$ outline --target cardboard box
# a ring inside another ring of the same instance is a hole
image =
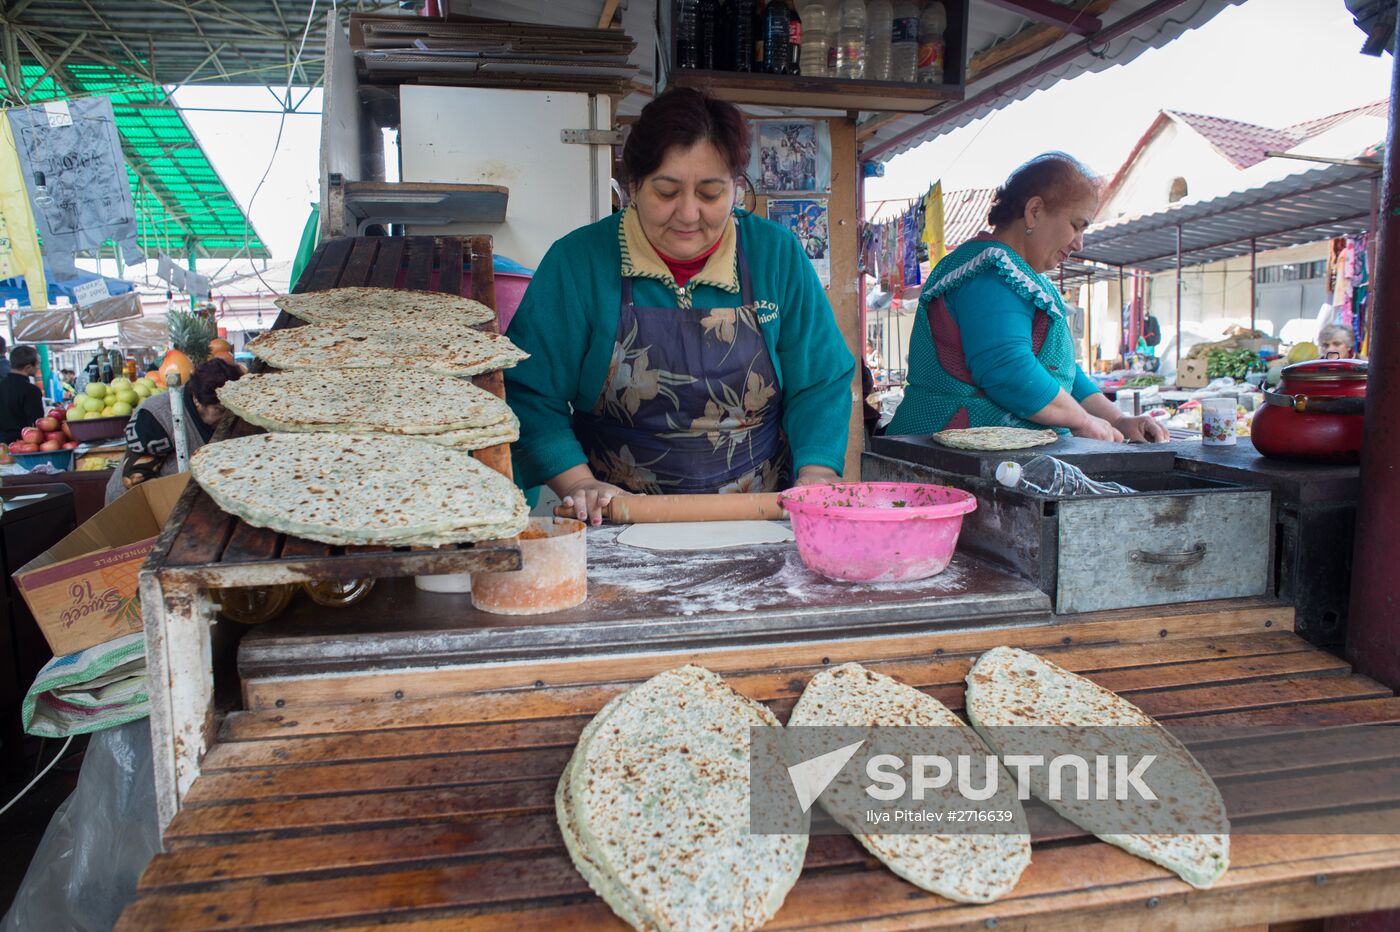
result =
[[[138,572],[186,484],[188,476],[182,473],[142,483],[93,516],[54,546],[19,569],[13,576],[21,593],[55,655],[60,657],[143,629],[137,582]]]
[[[1210,382],[1207,373],[1207,357],[1196,357],[1182,360],[1178,369],[1176,380],[1176,387],[1183,389],[1192,389],[1204,387]]]

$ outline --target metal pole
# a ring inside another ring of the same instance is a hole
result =
[[[1179,222],[1176,226],[1176,261],[1175,265],[1176,275],[1175,322],[1175,365],[1179,374],[1182,346],[1182,335],[1181,330],[1182,316],[1182,226]]]
[[[1361,490],[1358,503],[1346,651],[1357,672],[1377,679],[1391,689],[1400,688],[1400,573],[1395,573],[1394,556],[1400,546],[1400,527],[1395,520],[1400,511],[1400,408],[1400,181],[1396,175],[1396,147],[1400,142],[1400,57],[1393,57],[1392,84],[1379,228],[1380,244],[1373,291],[1371,336],[1364,436],[1360,470]]]
[[[1118,304],[1120,329],[1120,353],[1126,363],[1126,358],[1131,352],[1134,347],[1130,344],[1131,334],[1131,305],[1126,301],[1124,268],[1121,264],[1118,268],[1119,300]],[[1126,305],[1129,309],[1129,318],[1126,324],[1123,319],[1123,310]]]
[[[1250,243],[1250,320],[1249,326],[1252,331],[1256,325],[1256,293],[1257,271],[1256,264],[1257,260],[1256,239],[1251,236]]]

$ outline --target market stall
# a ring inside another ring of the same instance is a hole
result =
[[[801,534],[722,550],[634,548],[615,525],[586,531],[585,598],[559,611],[502,615],[425,578],[528,571],[529,535],[505,442],[448,452],[362,435],[345,397],[301,400],[343,418],[332,430],[299,411],[256,419],[233,408],[141,569],[157,803],[163,846],[118,927],[238,928],[273,924],[412,925],[418,928],[607,926],[630,909],[624,876],[577,841],[584,823],[564,814],[575,785],[571,763],[598,730],[607,703],[689,663],[711,670],[764,721],[788,716],[819,675],[855,662],[967,717],[973,665],[1001,647],[1034,652],[1158,724],[1216,730],[1200,747],[1234,825],[1229,869],[1193,886],[1070,821],[1037,821],[1023,836],[1030,867],[996,903],[962,903],[901,880],[848,837],[814,836],[770,927],[855,923],[879,927],[1103,924],[1226,927],[1400,907],[1395,757],[1362,744],[1341,756],[1230,753],[1242,727],[1273,726],[1314,736],[1397,720],[1394,691],[1294,633],[1299,554],[1275,543],[1275,522],[1326,504],[1349,493],[1348,477],[1158,447],[1100,449],[1066,440],[1023,453],[972,456],[912,438],[883,438],[862,459],[858,429],[847,455],[847,476],[941,484],[974,505],[937,573],[907,582],[840,581],[818,571]],[[1013,4],[1037,25],[1017,21],[1001,54],[973,55],[994,4],[951,3],[949,80],[922,88],[852,85],[862,107],[887,111],[865,121],[834,114],[804,121],[830,134],[829,187],[811,197],[761,196],[758,207],[816,235],[806,202],[818,202],[830,240],[827,292],[847,343],[861,334],[853,235],[860,151],[888,153],[997,102],[1006,91],[991,76],[997,63],[1046,53],[1013,83],[1023,91],[1082,57],[1101,68],[1106,42],[1164,41],[1154,23],[1181,4],[1141,2],[1088,32],[1041,4]],[[291,359],[364,359],[363,343],[398,351],[392,334],[413,329],[390,311],[432,294],[485,315],[415,342],[406,378],[439,370],[461,341],[501,347],[490,235],[327,238],[308,265],[293,298],[367,287],[383,290],[356,304],[362,329],[317,344],[325,322],[284,309],[261,349],[280,345]],[[365,185],[362,130],[377,130],[386,92],[425,50],[360,48],[376,79],[359,84],[349,47],[335,29],[326,56],[352,67],[326,81],[351,93],[327,101],[328,122],[349,110],[354,145],[322,161],[356,170],[341,181]],[[829,108],[847,99],[837,81],[695,71],[676,79],[752,105]],[[997,466],[1047,452],[1132,490],[1108,497],[1037,495],[996,483]],[[322,488],[301,474],[320,431],[333,437],[326,460],[351,462],[365,488]],[[451,372],[500,400],[502,349],[493,368]],[[613,142],[609,128],[547,127],[576,133],[591,155]],[[657,742],[708,730],[674,724],[660,707]],[[885,517],[923,518],[904,497],[879,503]],[[1330,796],[1339,770],[1353,777],[1364,798]],[[453,467],[451,483],[412,459]],[[411,511],[414,532],[384,533]],[[453,508],[480,499],[472,524]],[[1254,780],[1272,781],[1276,795],[1253,795]],[[530,221],[512,190],[510,219]],[[367,513],[335,507],[342,494]]]

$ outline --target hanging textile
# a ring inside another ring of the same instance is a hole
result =
[[[920,210],[916,207],[906,212],[903,218],[904,224],[904,235],[902,264],[903,268],[903,280],[905,287],[917,286],[922,282],[918,253],[918,246],[920,239]]]
[[[98,250],[109,238],[118,243],[128,264],[135,264],[144,258],[136,244],[135,209],[111,102],[108,97],[91,97],[65,101],[59,100],[8,111],[24,180],[50,265],[59,275],[74,268],[74,252]]]
[[[924,216],[923,223],[923,241],[928,245],[928,260],[931,266],[941,260],[946,253],[945,224],[943,194],[940,180],[931,187],[923,199]]]
[[[8,114],[0,113],[0,279],[24,276],[30,306],[37,309],[47,309],[47,287],[35,222],[22,178],[22,171]]]

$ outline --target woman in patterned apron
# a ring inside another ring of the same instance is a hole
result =
[[[842,468],[851,413],[854,366],[813,266],[791,231],[736,208],[739,177],[748,161],[748,129],[738,109],[690,89],[672,89],[647,106],[632,129],[622,155],[633,198],[626,210],[563,237],[545,255],[509,327],[508,336],[532,356],[506,373],[508,400],[521,421],[521,438],[512,448],[517,479],[525,489],[545,483],[583,519],[599,523],[603,509],[617,494],[758,492],[836,480]]]
[[[1127,416],[1108,401],[1077,364],[1064,300],[1045,275],[1083,246],[1083,233],[1099,206],[1099,182],[1080,162],[1063,153],[1051,152],[1025,163],[998,189],[987,221],[994,229],[958,247],[934,266],[922,291],[912,332],[904,397],[887,429],[888,434],[925,434],[945,429],[989,426],[1052,427],[1064,433],[1101,440],[1165,441],[1167,430],[1148,417]]]

